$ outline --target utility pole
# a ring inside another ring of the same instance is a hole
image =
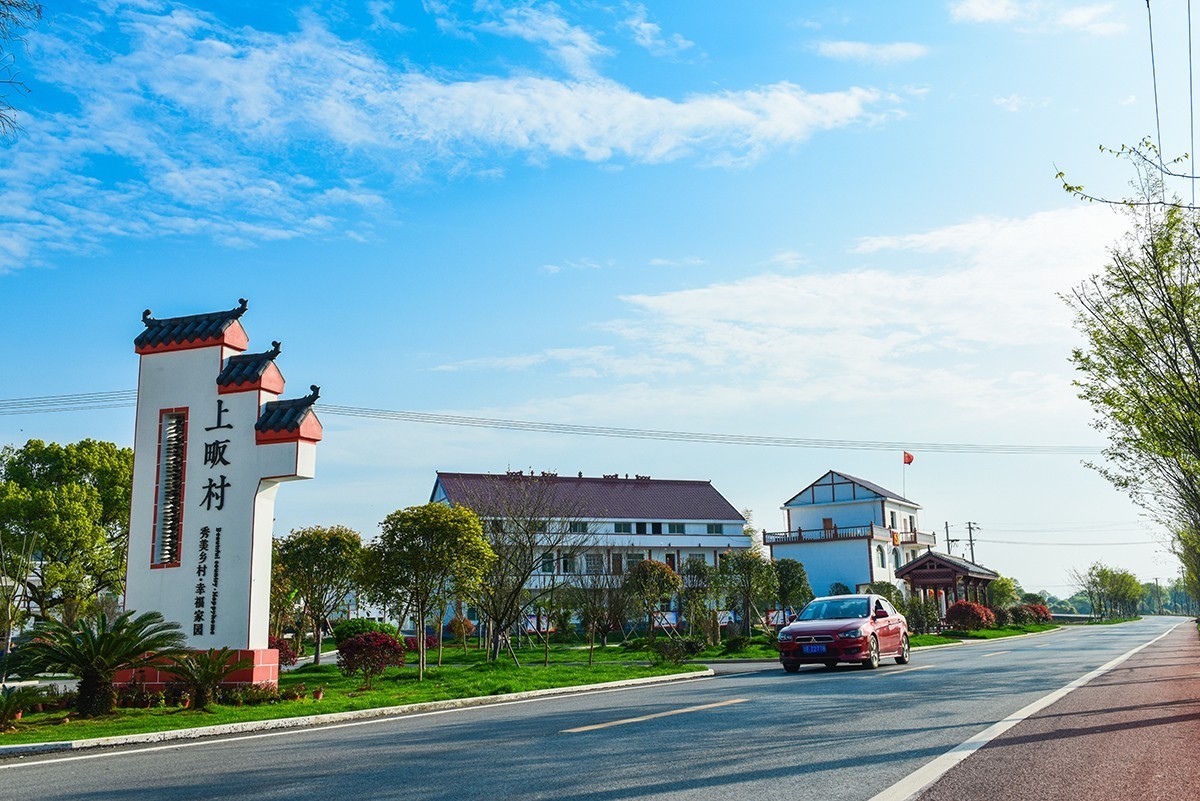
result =
[[[947,555],[953,555],[953,545],[961,541],[958,539],[951,539],[949,535],[949,525],[947,520],[945,523],[945,535],[947,551]]]
[[[971,555],[971,561],[975,564],[974,537],[974,531],[982,528],[976,523],[969,520],[966,524],[968,531],[968,537]]]

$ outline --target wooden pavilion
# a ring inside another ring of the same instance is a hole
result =
[[[987,588],[990,583],[1000,577],[998,573],[968,560],[942,553],[929,551],[896,570],[896,578],[907,581],[911,593],[927,598],[931,596],[943,600],[940,604],[944,615],[947,606],[960,600],[967,600],[987,605]]]

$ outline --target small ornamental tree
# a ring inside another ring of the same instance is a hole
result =
[[[365,689],[372,689],[374,680],[380,676],[388,666],[402,667],[405,663],[405,645],[395,637],[378,631],[372,631],[357,635],[347,640],[339,646],[337,662],[341,673],[348,677],[357,673],[362,675]]]
[[[388,623],[374,621],[367,618],[353,618],[340,621],[334,625],[332,630],[335,643],[339,645],[350,638],[363,633],[376,631],[395,636],[399,633],[396,627]]]
[[[671,598],[682,589],[682,581],[677,573],[665,563],[647,559],[635,564],[625,576],[625,589],[645,615],[648,623],[647,639],[653,644],[656,632],[654,616],[662,602]]]
[[[991,627],[995,625],[995,617],[989,609],[977,603],[969,601],[958,601],[949,607],[946,614],[946,624],[953,629],[969,632]]]
[[[290,641],[280,637],[270,636],[268,639],[268,647],[277,650],[278,654],[278,662],[281,667],[290,667],[296,664],[298,657],[294,650]]]

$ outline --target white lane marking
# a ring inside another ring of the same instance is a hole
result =
[[[705,710],[747,702],[748,698],[739,698],[713,703],[640,716],[562,730],[560,733],[574,733],[585,732],[660,718]]]
[[[981,658],[985,658],[1006,653],[1008,653],[1008,650],[1003,650],[997,651],[981,655]]]
[[[868,801],[908,801],[937,781],[952,768],[991,741],[1022,721],[1054,703],[1075,690],[1116,667],[1137,653],[1165,637],[1181,623],[1177,623],[1162,634],[1114,659],[1098,668],[1037,700],[961,743],[874,796]]]
[[[514,705],[572,698],[638,689],[638,686],[594,690],[578,693],[543,697],[401,715],[386,716],[337,724],[311,726],[240,735],[206,737],[202,739],[174,741],[163,745],[115,751],[104,750],[100,752],[28,761],[15,761],[8,763],[0,763],[0,770],[147,753],[180,748],[227,744],[237,741],[259,739],[356,727],[384,723],[392,723],[408,719],[462,712],[485,710]],[[671,682],[671,686],[675,686],[713,679],[717,676],[702,676],[695,679],[687,679]],[[642,687],[662,685],[642,685]]]
[[[886,675],[896,675],[919,670],[930,669],[934,667],[934,665],[930,665],[926,664],[926,665],[913,666],[891,671],[888,671]]]
[[[1032,647],[1034,648],[1043,648],[1048,647],[1052,644],[1041,644],[1043,645],[1038,645]]]

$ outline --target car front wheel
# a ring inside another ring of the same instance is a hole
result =
[[[895,660],[897,664],[902,665],[908,664],[910,660],[910,644],[908,635],[904,635],[902,639],[902,645],[900,654],[896,656]]]
[[[865,669],[874,669],[878,667],[880,663],[880,658],[878,640],[873,634],[869,641],[869,651],[867,660],[862,663]]]
[[[798,672],[800,665],[797,663],[783,663],[784,670],[789,673],[794,673]]]

